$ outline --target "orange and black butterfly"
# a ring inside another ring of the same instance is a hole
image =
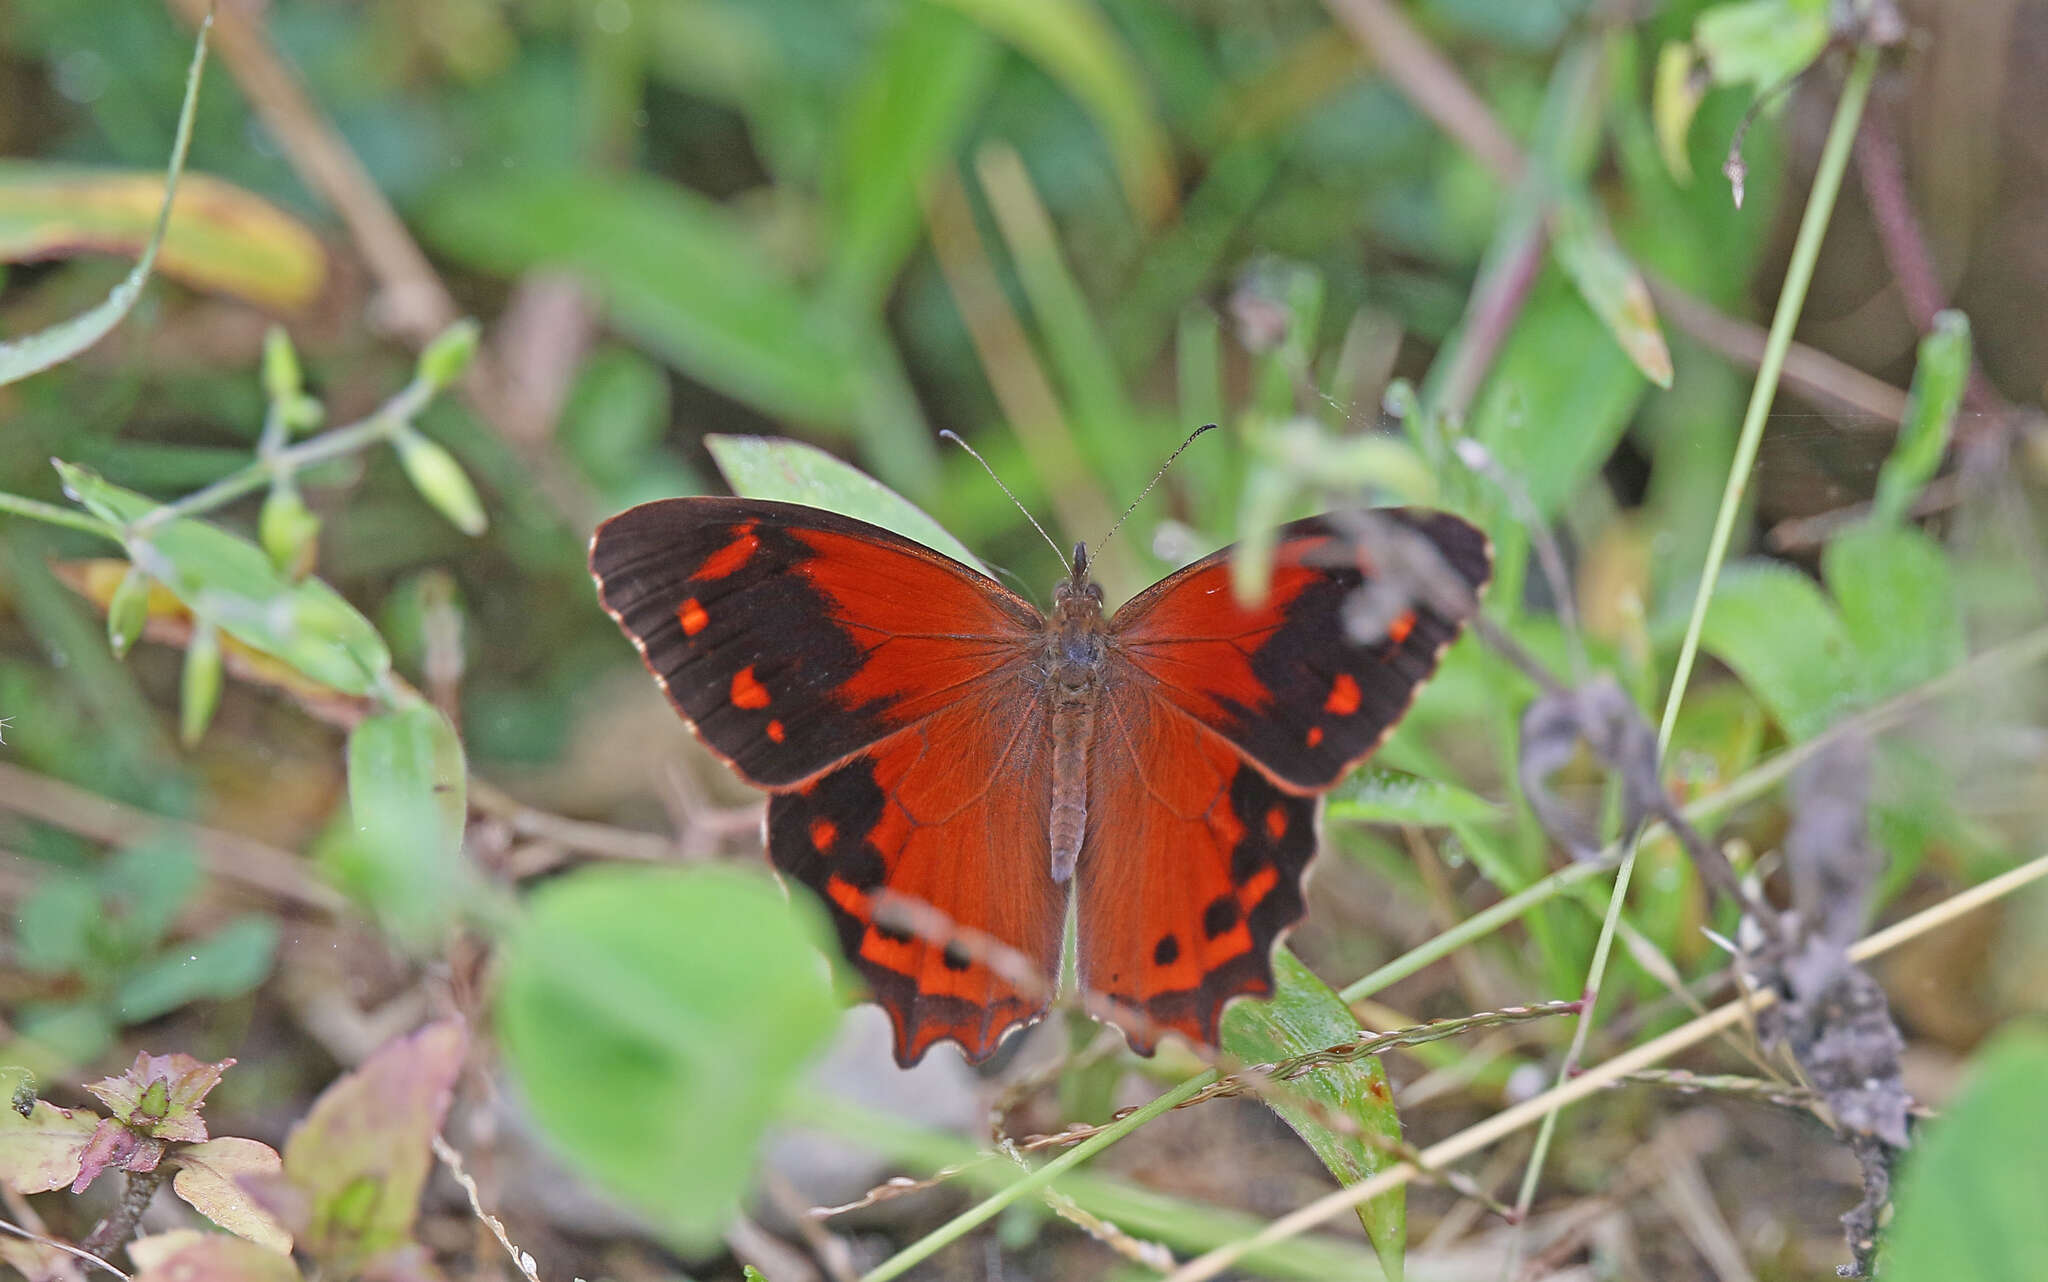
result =
[[[1043,1015],[1055,985],[1069,899],[1077,912],[1078,980],[1145,1053],[1165,1028],[1213,1046],[1224,1006],[1238,995],[1271,993],[1273,943],[1304,914],[1303,875],[1316,850],[1318,798],[1381,744],[1458,633],[1492,564],[1484,535],[1454,515],[1396,508],[1372,515],[1425,542],[1461,584],[1463,606],[1399,602],[1365,643],[1353,641],[1345,611],[1376,575],[1363,548],[1328,517],[1283,526],[1267,594],[1248,608],[1231,594],[1227,550],[1188,565],[1108,615],[1080,548],[1048,614],[979,572],[888,530],[809,506],[706,496],[650,502],[611,519],[594,536],[590,561],[603,600],[681,714],[741,778],[770,793],[766,843],[774,867],[813,890],[829,909],[845,953],[894,1022],[896,1059],[907,1066],[948,1037],[979,1061],[1012,1029]]]

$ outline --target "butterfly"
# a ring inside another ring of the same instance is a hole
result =
[[[650,502],[610,518],[591,539],[590,564],[602,601],[696,735],[744,781],[769,793],[765,841],[772,866],[822,900],[846,956],[893,1022],[895,1059],[907,1068],[945,1038],[978,1063],[1012,1030],[1042,1016],[1058,980],[1063,929],[1072,900],[1079,986],[1142,1054],[1168,1029],[1214,1046],[1226,1003],[1272,992],[1272,946],[1304,914],[1304,874],[1317,849],[1319,798],[1383,742],[1462,627],[1492,569],[1486,537],[1457,516],[1412,508],[1307,518],[1279,529],[1268,590],[1249,607],[1232,595],[1228,549],[1186,565],[1108,615],[1081,545],[1047,613],[980,572],[894,532],[821,509],[775,501],[692,496]],[[1375,545],[1423,549],[1462,591],[1410,593],[1375,565]],[[1356,539],[1361,516],[1384,537]]]

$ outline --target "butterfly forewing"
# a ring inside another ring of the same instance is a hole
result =
[[[613,518],[593,538],[591,564],[604,602],[699,737],[750,781],[771,791],[767,842],[774,866],[820,895],[846,952],[894,1021],[898,1061],[912,1063],[936,1040],[954,1037],[975,1060],[989,1055],[1006,1030],[1043,1012],[1055,978],[1065,892],[1051,881],[1046,852],[1050,789],[1043,710],[1029,678],[1045,625],[1033,607],[966,566],[877,527],[797,505],[694,497],[647,504]]]

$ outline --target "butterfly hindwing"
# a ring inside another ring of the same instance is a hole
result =
[[[1315,799],[1279,789],[1230,744],[1180,711],[1155,684],[1138,678],[1104,703],[1090,765],[1090,825],[1077,868],[1079,972],[1083,988],[1114,1003],[1106,1014],[1121,1025],[1135,1050],[1149,1054],[1160,1031],[1176,1030],[1200,1044],[1215,1045],[1224,1004],[1238,995],[1271,993],[1270,954],[1274,941],[1304,913],[1303,877],[1317,846]]]
[[[913,1063],[938,1039],[956,1038],[972,1060],[987,1057],[1007,1030],[1043,1012],[1055,981],[1065,892],[1051,880],[1047,855],[1050,781],[1043,708],[1027,678],[1044,623],[1030,605],[967,567],[888,531],[808,507],[733,499],[691,498],[649,503],[613,518],[593,538],[591,564],[605,604],[698,735],[749,781],[770,791],[768,842],[771,863],[823,899],[847,956],[893,1019],[898,1061]]]

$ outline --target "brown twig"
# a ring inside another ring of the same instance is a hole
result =
[[[211,875],[305,907],[332,913],[343,908],[347,900],[338,892],[314,879],[297,856],[254,838],[152,814],[64,782],[0,762],[0,808],[111,845],[127,845],[166,831],[194,845]]]
[[[1377,61],[1390,80],[1423,112],[1490,169],[1504,185],[1513,186],[1521,180],[1526,166],[1520,149],[1450,62],[1387,0],[1324,0],[1328,9]]]
[[[129,1240],[141,1218],[169,1173],[169,1166],[161,1166],[148,1171],[130,1171],[126,1173],[123,1192],[115,1207],[92,1231],[80,1245],[85,1253],[94,1257],[103,1257]]]
[[[1906,393],[1819,350],[1793,342],[1786,353],[1781,382],[1805,400],[1831,408],[1845,417],[1845,427],[1889,431],[1905,416]],[[1654,275],[1646,275],[1659,314],[1700,343],[1731,361],[1754,370],[1761,362],[1767,338],[1764,328],[1731,316]]]
[[[468,797],[472,810],[502,822],[514,835],[553,844],[566,850],[612,858],[649,862],[676,859],[679,846],[674,839],[660,834],[560,816],[528,805],[473,775],[468,783]]]

